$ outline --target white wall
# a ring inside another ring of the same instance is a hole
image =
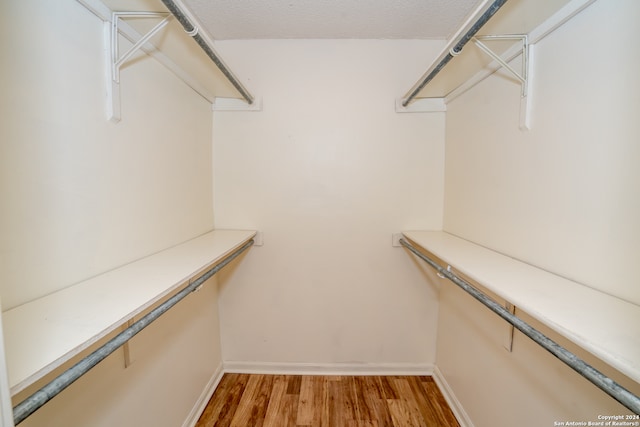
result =
[[[503,253],[635,303],[640,303],[638,254],[640,250],[640,170],[636,167],[640,156],[639,138],[640,86],[635,73],[640,65],[640,52],[635,44],[640,32],[636,22],[640,16],[640,4],[632,0],[599,0],[535,47],[533,128],[525,133],[518,130],[519,85],[498,73],[447,105],[444,230]],[[525,426],[551,425],[555,421],[597,421],[597,414],[617,414],[629,412],[521,335],[517,335],[512,354],[501,347],[504,323],[474,301],[446,285],[441,295],[437,364],[476,426],[514,425]],[[640,386],[611,371],[613,377],[639,393]]]
[[[532,129],[524,133],[518,129],[519,85],[496,75],[448,105],[447,128],[445,211],[444,228],[450,232],[543,268],[640,305],[640,289],[637,285],[640,269],[637,259],[640,248],[640,170],[636,165],[640,155],[639,135],[640,85],[635,72],[640,66],[640,51],[634,41],[640,34],[636,21],[640,16],[639,2],[624,0],[599,0],[574,19],[538,44],[535,49]]]
[[[265,102],[262,113],[214,113],[214,204],[216,227],[252,227],[264,232],[265,245],[249,252],[242,266],[222,283],[220,306],[224,363],[240,366],[275,364],[281,368],[313,364],[337,369],[377,365],[423,367],[434,363],[437,305],[437,290],[427,285],[404,250],[391,247],[391,234],[404,229],[440,229],[442,224],[444,114],[395,114],[394,101],[417,79],[443,44],[432,41],[283,40],[279,41],[227,41],[217,44],[219,51]]]
[[[211,172],[211,106],[151,58],[140,59],[121,70],[122,122],[115,125],[106,120],[105,73],[102,22],[74,0],[55,2],[29,0],[17,2],[3,2],[0,40],[2,56],[0,150],[0,187],[3,203],[0,219],[0,250],[2,303],[5,310],[208,231],[213,226]]]
[[[0,215],[0,292],[4,310],[206,232],[213,227],[211,169],[211,106],[153,59],[139,58],[122,70],[122,121],[115,125],[106,120],[102,22],[74,0],[25,0],[0,3],[0,77],[0,193],[3,201]],[[131,426],[148,425],[174,427],[184,421],[221,362],[215,283],[211,281],[200,293],[192,295],[131,341],[132,366],[124,369],[120,350],[23,423],[30,426]]]

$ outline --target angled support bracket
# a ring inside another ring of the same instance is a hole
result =
[[[507,323],[505,333],[503,347],[509,352],[513,351],[514,327],[512,324]],[[504,307],[507,311],[513,315],[515,315],[516,308],[513,304],[505,300]]]
[[[111,22],[105,22],[105,38],[108,42],[107,51],[108,55],[107,86],[107,118],[113,122],[119,122],[121,118],[120,97],[120,69],[124,63],[144,45],[156,34],[166,26],[173,16],[169,13],[155,12],[113,12]],[[145,18],[162,19],[156,25],[131,46],[124,54],[120,55],[119,48],[119,36],[120,32],[119,27],[121,21],[129,18]]]
[[[474,44],[512,74],[521,84],[520,122],[520,129],[525,130],[530,129],[531,93],[531,62],[532,64],[531,49],[527,35],[489,35],[485,36],[477,36],[473,38]],[[487,46],[483,41],[491,41],[493,40],[508,40],[517,41],[521,43],[521,52],[522,58],[521,71],[517,71],[498,55]]]
[[[129,341],[128,341],[123,344],[122,349],[123,349],[124,367],[125,369],[129,367],[132,363],[130,349],[129,345]],[[130,327],[134,324],[134,320],[135,319],[131,318],[122,327],[123,331]]]

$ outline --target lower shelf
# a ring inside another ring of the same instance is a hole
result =
[[[241,230],[215,230],[196,238],[28,303],[4,312],[3,319],[6,359],[11,394],[15,395],[54,370],[78,354],[188,283],[242,245],[253,238],[255,231]]]
[[[640,383],[640,307],[634,304],[553,274],[457,237],[442,231],[408,231],[403,233],[406,238],[449,265],[454,269],[515,306],[558,333],[583,348],[636,382]]]

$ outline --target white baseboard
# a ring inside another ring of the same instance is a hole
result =
[[[459,423],[461,427],[474,427],[474,426],[470,418],[464,409],[460,401],[456,397],[443,375],[437,366],[434,366],[433,373],[433,378]]]
[[[393,363],[389,364],[377,363],[289,363],[267,362],[225,361],[224,366],[224,372],[235,373],[274,374],[303,375],[432,375],[434,367],[432,364],[412,363]]]
[[[208,382],[200,396],[182,426],[183,427],[194,427],[202,413],[203,413],[208,403],[216,389],[224,373],[222,362],[217,368]]]

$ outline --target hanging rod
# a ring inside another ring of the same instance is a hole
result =
[[[53,398],[111,354],[126,343],[138,333],[166,312],[191,293],[198,290],[205,282],[247,249],[255,243],[253,239],[247,242],[187,286],[157,307],[96,350],[78,362],[13,408],[13,419],[16,426]]]
[[[446,65],[453,57],[458,55],[466,44],[497,11],[505,4],[507,0],[495,0],[485,11],[464,35],[448,52],[441,57],[436,65],[431,67],[415,85],[410,90],[402,101],[402,106],[406,108],[419,93]]]
[[[636,414],[640,415],[640,398],[594,368],[574,354],[531,326],[523,320],[513,314],[470,284],[452,272],[450,268],[444,268],[402,238],[398,242],[436,270],[439,277],[445,277],[451,281],[513,326],[575,371],[595,385],[617,401]]]
[[[253,104],[254,98],[240,82],[236,78],[233,74],[199,33],[199,28],[192,24],[188,17],[184,14],[178,5],[172,0],[162,0],[162,2],[180,23],[188,35],[192,37],[207,55],[227,78],[230,82],[239,92],[249,105]]]

